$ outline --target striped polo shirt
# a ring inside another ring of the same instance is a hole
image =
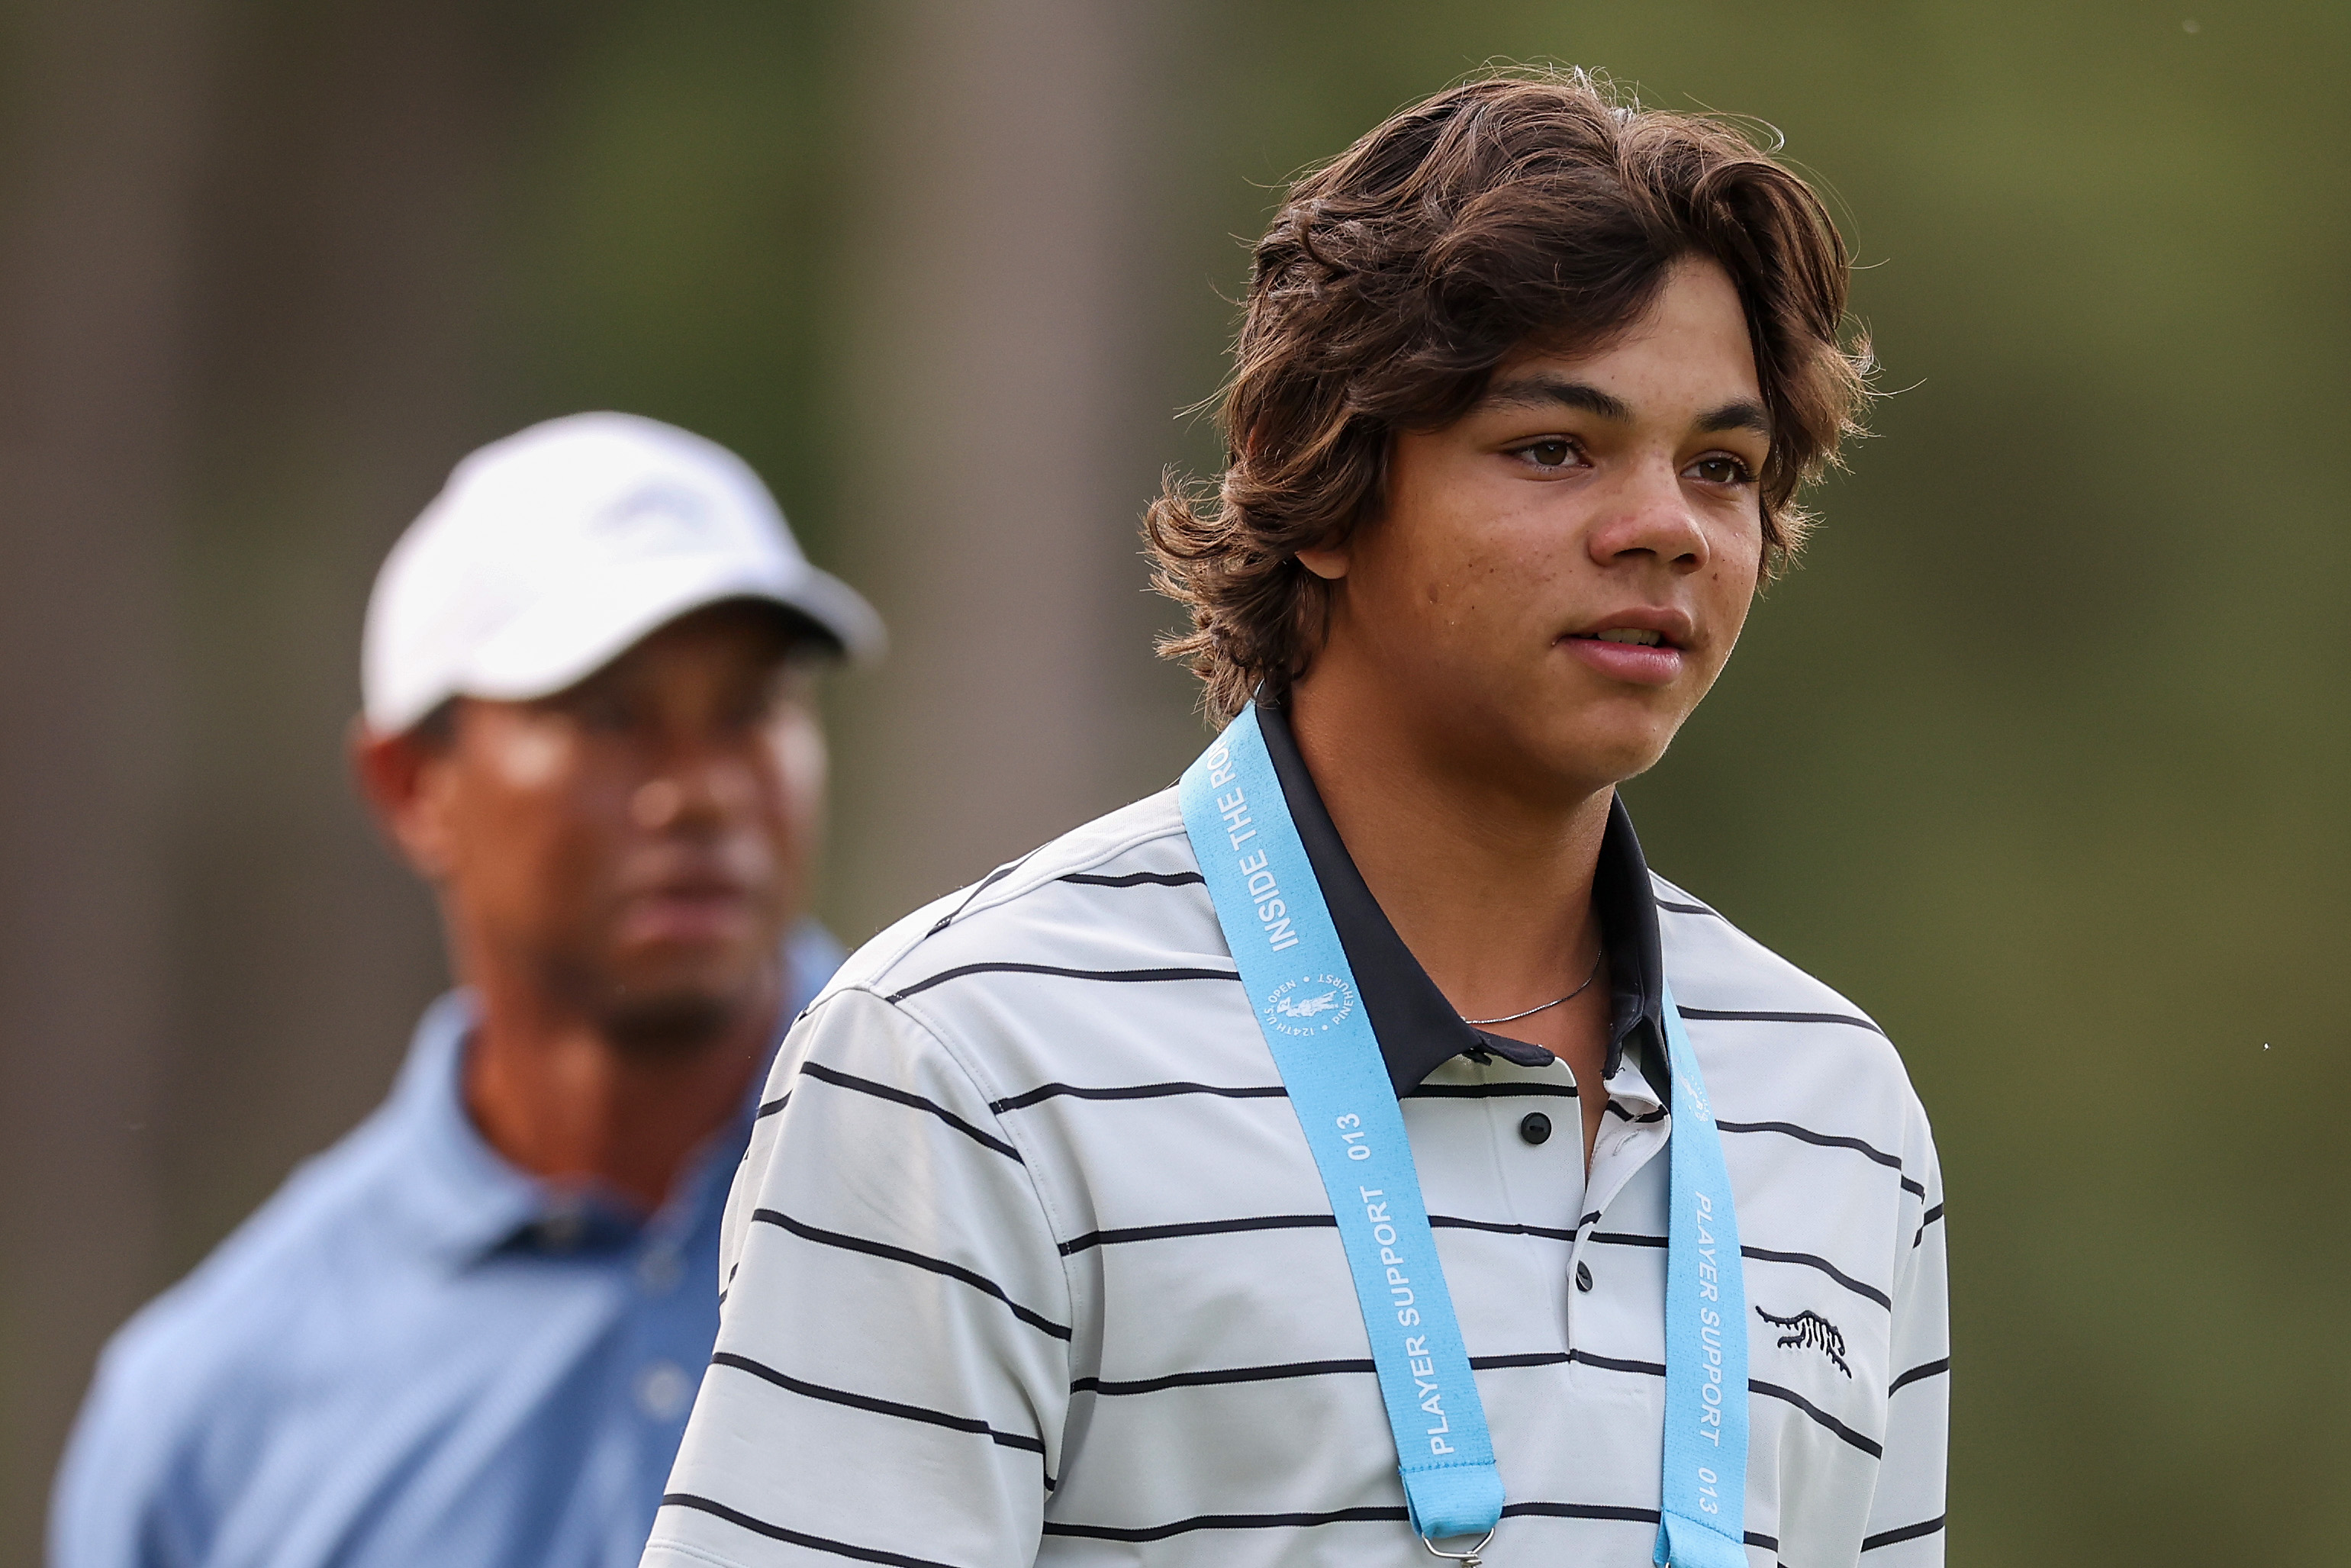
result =
[[[1170,789],[1099,821],[892,927],[853,956],[787,1040],[730,1202],[722,1252],[723,1324],[644,1562],[652,1568],[852,1562],[977,1568],[1029,1564],[1408,1564],[1430,1561],[1411,1531],[1368,1341],[1328,1198],[1236,974]],[[1594,889],[1614,991],[1606,1082],[1584,1086],[1547,1052],[1472,1030],[1447,1006],[1365,891],[1277,713],[1262,713],[1267,740],[1395,1082],[1509,1499],[1489,1564],[1647,1563],[1659,1514],[1669,1115],[1657,1009],[1668,970],[1723,1132],[1745,1256],[1751,1385],[1746,1543],[1756,1568],[1941,1563],[1949,1361],[1940,1179],[1927,1121],[1891,1044],[1855,1008],[1647,870],[1621,802],[1613,812]],[[1576,1101],[1604,1092],[1604,1124],[1585,1172]]]

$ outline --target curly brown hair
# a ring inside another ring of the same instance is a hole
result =
[[[1846,247],[1815,192],[1730,120],[1646,110],[1588,72],[1489,74],[1389,118],[1331,163],[1294,183],[1254,255],[1246,311],[1220,412],[1228,465],[1214,488],[1170,480],[1144,519],[1156,587],[1189,609],[1194,630],[1162,641],[1161,653],[1191,662],[1212,717],[1229,718],[1259,689],[1277,700],[1304,670],[1323,632],[1328,586],[1297,561],[1296,551],[1338,542],[1378,507],[1393,433],[1441,428],[1470,410],[1499,361],[1529,343],[1565,355],[1602,347],[1644,315],[1677,259],[1705,256],[1725,268],[1743,299],[1773,440],[1760,482],[1767,576],[1792,559],[1810,521],[1795,499],[1855,432],[1868,363],[1865,341],[1842,341],[1850,263]]]

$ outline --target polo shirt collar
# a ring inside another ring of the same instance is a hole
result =
[[[1398,1095],[1416,1086],[1439,1065],[1463,1053],[1496,1053],[1524,1065],[1548,1065],[1555,1059],[1541,1048],[1479,1030],[1461,1019],[1412,954],[1370,893],[1322,803],[1280,707],[1259,706],[1258,716],[1272,766],[1343,947]],[[1628,1046],[1640,1046],[1637,1061],[1663,1095],[1662,955],[1654,886],[1622,797],[1612,801],[1592,893],[1608,962],[1612,1008],[1605,1077],[1614,1080],[1625,1062]]]
[[[430,1251],[455,1268],[471,1263],[528,1226],[553,1218],[556,1196],[550,1188],[510,1165],[483,1139],[465,1108],[462,1081],[465,1047],[478,1020],[478,1003],[470,989],[447,992],[430,1005],[419,1023],[406,1061],[382,1114],[404,1155],[394,1200],[409,1228]]]

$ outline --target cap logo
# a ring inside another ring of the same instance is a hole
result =
[[[622,556],[664,553],[689,541],[700,542],[714,534],[718,518],[707,496],[668,480],[656,480],[643,486],[597,515],[590,523],[591,529]]]

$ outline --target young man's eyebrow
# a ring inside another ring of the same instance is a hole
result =
[[[1773,432],[1768,412],[1759,403],[1752,401],[1741,400],[1722,406],[1701,416],[1695,425],[1699,433],[1716,433],[1738,429],[1750,430],[1769,439]]]
[[[1633,419],[1633,410],[1622,400],[1589,384],[1556,376],[1535,374],[1512,379],[1491,387],[1480,401],[1487,407],[1562,407],[1584,412],[1610,421],[1625,422]]]
[[[1586,413],[1614,422],[1630,422],[1635,413],[1625,401],[1589,384],[1556,376],[1535,374],[1503,382],[1490,388],[1480,402],[1489,408],[1534,408],[1561,407]],[[1702,414],[1694,425],[1698,432],[1709,434],[1740,429],[1750,430],[1769,439],[1772,432],[1769,414],[1761,402],[1741,399]]]

